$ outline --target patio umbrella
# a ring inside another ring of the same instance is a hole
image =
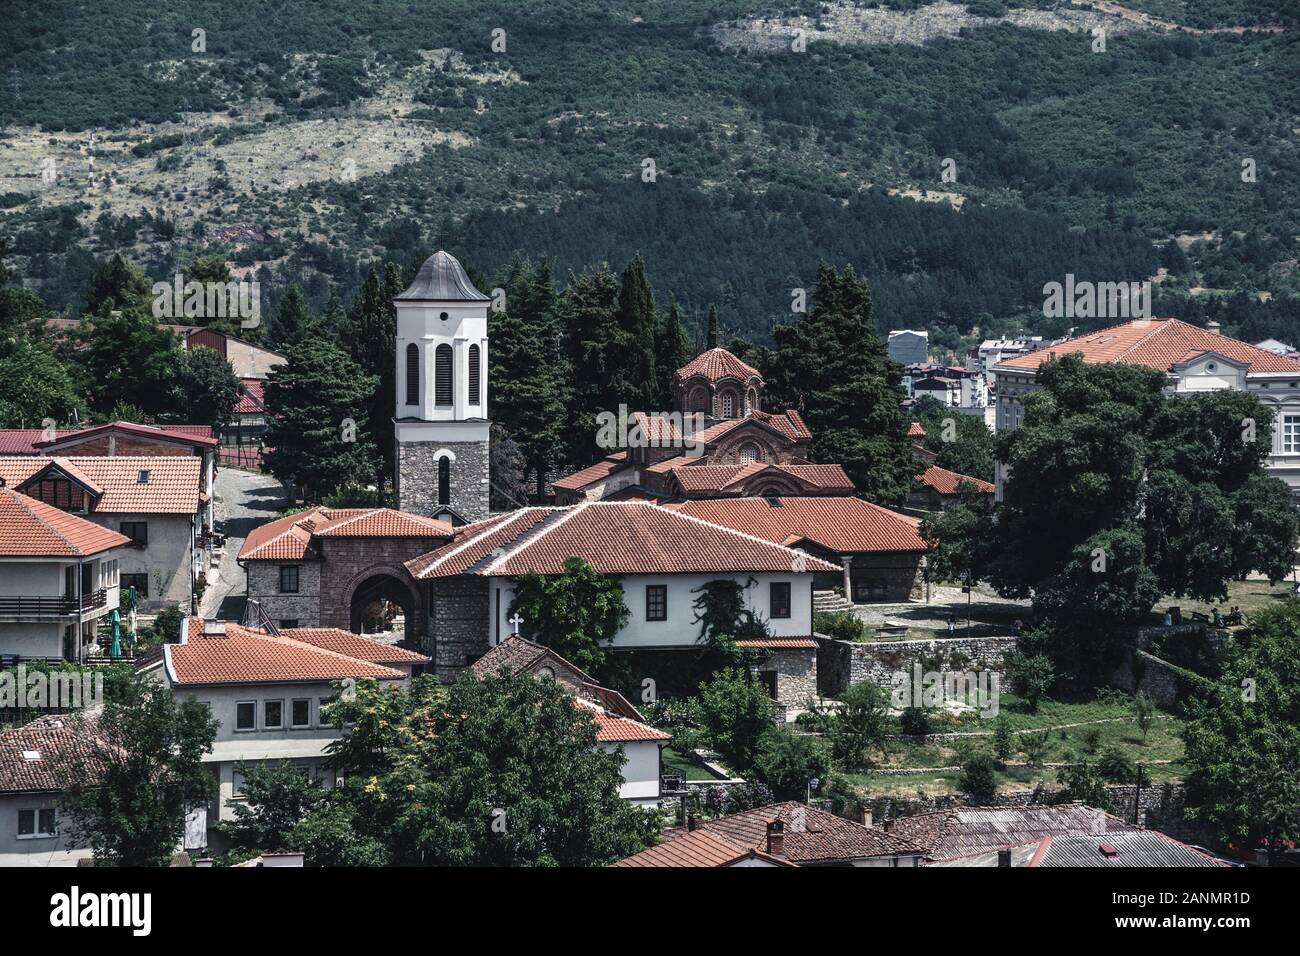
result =
[[[110,651],[110,656],[112,660],[119,660],[121,657],[121,625],[119,610],[113,609],[111,616],[111,629],[112,637]]]
[[[138,602],[138,596],[134,587],[128,587],[125,592],[121,603],[127,610],[127,640],[129,645],[134,648],[137,640],[137,623],[136,618]]]

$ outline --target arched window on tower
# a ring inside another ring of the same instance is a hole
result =
[[[406,347],[406,405],[419,405],[419,394],[420,358],[418,345],[412,343]]]
[[[437,347],[435,354],[435,404],[439,406],[453,406],[453,355],[451,345],[443,344]]]
[[[722,417],[728,419],[733,417],[734,409],[734,398],[732,393],[729,391],[723,394],[721,398],[722,413]]]
[[[450,458],[446,456],[439,459],[438,470],[438,505],[448,505],[450,492]]]
[[[703,387],[697,387],[692,390],[689,405],[690,411],[711,414],[709,397],[709,393],[707,389]]]
[[[757,410],[757,393],[755,389],[751,388],[746,392],[745,407],[745,415],[749,415],[753,412]]]
[[[480,405],[480,348],[476,345],[470,345],[468,352],[468,404],[474,406]]]

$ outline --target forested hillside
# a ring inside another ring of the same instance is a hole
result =
[[[274,314],[288,283],[298,281],[318,314],[333,290],[350,299],[373,261],[406,261],[445,245],[485,275],[496,274],[515,252],[552,259],[558,276],[604,261],[619,266],[639,251],[659,296],[680,302],[689,332],[698,335],[707,304],[717,303],[725,328],[764,341],[822,262],[851,264],[871,281],[881,327],[929,327],[948,348],[974,333],[1025,327],[1057,333],[1041,316],[1043,284],[1071,274],[1104,282],[1159,277],[1161,311],[1222,316],[1231,326],[1294,326],[1300,170],[1295,92],[1300,86],[1296,6],[1283,0],[1134,0],[1130,3],[980,0],[964,5],[892,0],[884,5],[750,0],[544,3],[312,0],[75,3],[70,0],[15,0],[0,45],[0,234],[12,234],[23,279],[54,308],[74,315],[97,261],[121,251],[157,279],[213,253],[261,278],[265,314]],[[1107,33],[1105,52],[1093,51],[1095,26]],[[777,38],[763,49],[743,37]]]

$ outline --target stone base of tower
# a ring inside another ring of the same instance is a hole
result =
[[[417,429],[399,421],[397,425],[396,456],[396,495],[398,510],[433,517],[440,508],[449,507],[469,523],[489,516],[490,481],[488,423],[481,423],[482,438],[475,435],[461,423],[453,426],[455,438],[433,434],[426,429]],[[449,458],[447,498],[443,503],[440,491],[440,461]]]

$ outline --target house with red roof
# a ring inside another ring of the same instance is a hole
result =
[[[220,725],[211,751],[203,757],[217,782],[219,796],[214,806],[206,808],[206,824],[234,818],[233,808],[242,798],[241,764],[284,761],[299,767],[324,787],[336,784],[326,748],[344,734],[322,708],[353,680],[372,679],[383,685],[402,686],[428,659],[419,653],[334,628],[258,629],[233,623],[190,617],[182,621],[177,643],[164,643],[161,656],[142,667],[179,697],[203,702]],[[210,834],[210,843],[220,844],[215,834]]]
[[[173,603],[189,610],[199,574],[205,569],[204,534],[206,515],[210,515],[211,498],[204,490],[204,460],[191,454],[154,456],[78,457],[0,456],[0,483],[53,507],[125,536],[130,541],[120,554],[121,586],[134,588],[142,600],[142,609],[155,609]]]
[[[83,660],[94,643],[98,622],[119,606],[119,565],[131,541],[127,536],[20,492],[12,486],[0,487],[0,661],[7,665],[25,660]]]
[[[1221,335],[1216,322],[1202,328],[1171,317],[1135,320],[1055,343],[1051,346],[1001,360],[992,367],[997,395],[996,430],[1016,429],[1023,423],[1025,395],[1037,390],[1037,373],[1043,362],[1078,353],[1085,363],[1120,363],[1144,366],[1165,373],[1169,394],[1186,394],[1225,389],[1249,392],[1274,413],[1266,471],[1287,483],[1300,501],[1300,360]]]
[[[761,410],[764,382],[759,372],[724,348],[709,349],[675,372],[675,411],[659,413],[631,412],[624,436],[617,436],[624,447],[591,466],[552,482],[557,504],[567,505],[589,500],[732,497],[759,495],[850,495],[855,488],[841,465],[812,463],[806,458],[813,435],[796,410],[772,413]]]
[[[480,677],[504,672],[510,674],[527,673],[539,679],[554,679],[572,693],[576,704],[590,712],[595,723],[598,745],[608,752],[621,751],[624,758],[620,796],[639,805],[658,806],[661,802],[662,761],[660,749],[672,739],[670,735],[646,724],[640,712],[619,692],[599,685],[587,674],[551,649],[513,634],[489,651],[471,666],[471,672]]]

